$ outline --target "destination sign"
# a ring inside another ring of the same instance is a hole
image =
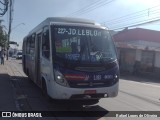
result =
[[[101,31],[97,29],[85,29],[71,28],[56,28],[57,30],[57,34],[63,34],[61,35],[65,34],[72,35],[87,36],[102,36],[102,31]]]

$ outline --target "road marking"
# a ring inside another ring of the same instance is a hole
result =
[[[123,81],[127,82],[125,81],[130,82],[138,84],[141,84],[149,86],[156,87],[160,88],[160,84],[158,85],[156,85],[150,82],[144,83],[142,82],[132,81],[121,79],[121,81]]]

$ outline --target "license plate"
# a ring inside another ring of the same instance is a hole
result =
[[[96,90],[86,90],[85,89],[84,94],[95,94],[96,92]]]

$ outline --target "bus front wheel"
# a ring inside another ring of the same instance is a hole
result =
[[[43,80],[42,85],[42,89],[44,97],[49,101],[51,101],[52,100],[50,96],[48,95],[47,88],[45,80]]]

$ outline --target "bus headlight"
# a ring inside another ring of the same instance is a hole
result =
[[[56,69],[55,74],[55,81],[59,84],[66,87],[69,87],[68,83],[64,76],[58,71]]]

